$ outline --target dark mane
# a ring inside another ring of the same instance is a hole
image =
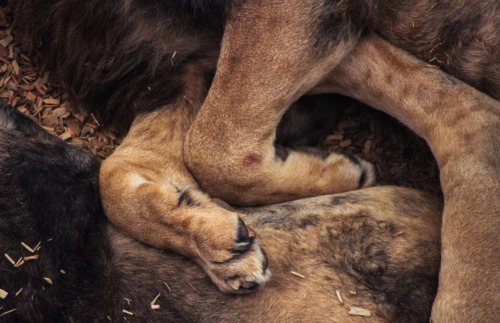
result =
[[[102,285],[104,277],[100,267],[94,264],[104,262],[107,257],[106,222],[99,200],[97,186],[98,164],[91,154],[82,148],[68,145],[58,138],[49,134],[25,116],[0,101],[0,205],[0,239],[3,252],[18,260],[21,256],[34,256],[19,245],[21,241],[34,248],[40,241],[40,249],[35,253],[39,258],[15,268],[7,261],[0,262],[0,287],[11,292],[23,286],[23,293],[17,296],[0,299],[0,307],[17,309],[23,314],[6,317],[7,321],[55,322],[66,316],[61,305],[61,290],[66,292],[65,298],[70,307],[90,307],[91,303],[79,298],[79,294],[89,292],[88,287],[97,288]],[[78,277],[91,277],[89,284],[76,284],[71,280],[61,279],[66,276],[61,269]],[[41,275],[60,285],[56,289],[50,290],[48,281],[41,279]],[[82,313],[82,318],[90,317]]]
[[[227,0],[184,0],[185,4],[187,7],[188,12],[192,13],[194,16],[214,24],[214,26],[220,27],[223,26],[226,16],[226,9],[225,11]],[[179,2],[175,0],[167,1],[164,3],[169,3],[174,2],[177,4]]]
[[[88,111],[97,115],[105,125],[113,125],[122,130],[127,128],[138,113],[149,111],[174,102],[180,97],[186,83],[186,70],[195,66],[205,77],[207,90],[214,73],[225,17],[225,0],[184,0],[150,1],[142,0],[120,1],[97,1],[57,0],[48,4],[43,0],[27,1],[9,1],[14,17],[14,28],[25,49],[36,57],[44,68],[56,72],[55,77],[61,80],[75,102]]]

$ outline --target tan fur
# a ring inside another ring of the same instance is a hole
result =
[[[114,230],[110,234],[115,261],[125,277],[134,272],[134,278],[129,284],[144,284],[135,294],[129,295],[133,300],[127,307],[133,312],[140,312],[157,293],[161,293],[159,311],[146,312],[145,317],[152,321],[161,321],[161,310],[171,310],[178,314],[177,321],[185,321],[222,322],[414,322],[426,321],[434,288],[429,291],[429,281],[433,282],[439,266],[439,233],[441,213],[441,201],[435,197],[411,189],[385,186],[330,196],[317,197],[265,207],[242,210],[246,223],[258,232],[262,244],[269,254],[269,265],[274,274],[264,290],[244,296],[225,295],[217,291],[197,266],[179,256],[147,247]],[[360,307],[370,311],[370,318],[348,315],[350,307]],[[398,307],[399,300],[406,303],[409,308]],[[341,294],[343,305],[338,299],[336,291]],[[146,293],[145,301],[139,297]]]
[[[217,72],[205,102],[202,101],[206,89],[196,89],[178,103],[173,113],[166,108],[137,119],[122,146],[103,166],[101,190],[107,214],[112,221],[138,239],[158,247],[170,248],[190,257],[202,265],[219,288],[227,293],[235,290],[227,280],[238,275],[236,287],[253,281],[262,284],[270,277],[258,265],[265,256],[255,243],[248,255],[237,262],[235,271],[217,268],[212,262],[232,259],[228,249],[234,248],[238,227],[237,214],[216,206],[210,198],[197,191],[199,205],[177,208],[179,193],[197,182],[210,195],[239,205],[252,205],[278,202],[300,197],[356,189],[364,173],[369,175],[368,185],[374,181],[371,165],[363,162],[355,163],[342,156],[332,155],[326,159],[296,151],[289,151],[285,161],[277,157],[273,145],[277,124],[289,105],[305,93],[339,92],[353,96],[396,117],[427,140],[438,160],[446,201],[443,231],[443,261],[439,294],[435,304],[433,318],[442,322],[470,321],[478,318],[491,321],[500,315],[498,279],[489,280],[499,269],[498,215],[500,186],[498,160],[498,102],[412,58],[408,55],[375,38],[366,37],[361,41],[349,33],[334,45],[312,50],[308,35],[319,27],[308,17],[316,15],[314,6],[298,0],[283,2],[252,1],[240,3],[226,25]],[[175,134],[166,141],[160,133],[173,128]],[[190,127],[190,123],[202,102],[203,107]],[[183,156],[189,172],[182,163]],[[168,125],[175,120],[175,128]],[[185,130],[189,130],[184,144]]]
[[[239,144],[240,157],[257,145],[269,148],[269,139],[262,135],[252,136],[255,132],[249,129],[272,129],[289,103],[312,88],[314,81],[324,78],[314,93],[337,92],[353,96],[392,115],[405,123],[428,141],[440,166],[442,184],[446,200],[443,231],[443,261],[439,294],[435,304],[433,317],[437,321],[493,321],[500,313],[498,279],[493,279],[495,288],[491,286],[492,276],[500,272],[499,227],[498,217],[500,192],[498,139],[500,110],[499,103],[457,80],[434,69],[376,38],[366,37],[339,67],[336,71],[325,77],[325,63],[335,67],[339,59],[336,51],[326,52],[320,57],[311,53],[305,44],[293,42],[293,50],[285,45],[302,36],[300,32],[280,26],[268,31],[269,41],[250,42],[243,35],[262,34],[261,26],[274,19],[272,10],[263,4],[254,5],[250,2],[227,28],[216,77],[198,118],[190,129],[185,150],[186,161],[198,179],[209,192],[230,200],[235,197],[235,193],[221,190],[219,184],[210,189],[214,177],[204,175],[222,165],[220,169],[231,170],[223,182],[241,183],[239,174],[248,174],[258,178],[259,171],[266,175],[268,165],[248,171],[237,162],[242,159],[228,158],[221,162],[211,163],[213,155],[220,154],[218,147]],[[300,171],[288,173],[289,178],[300,184]],[[210,132],[212,128],[225,130],[222,136]],[[257,14],[262,25],[252,25]],[[287,59],[272,59],[285,52]],[[247,120],[244,128],[235,120]],[[299,23],[305,9],[295,21]],[[272,84],[285,84],[285,89]],[[280,30],[279,38],[272,30]],[[280,193],[280,184],[273,188]],[[270,180],[267,185],[280,183]],[[200,146],[202,140],[209,146]],[[307,71],[312,71],[313,79]]]
[[[66,143],[48,133],[14,108],[4,104],[0,109],[0,165],[3,175],[0,179],[0,245],[7,258],[24,259],[26,263],[15,266],[6,259],[0,261],[0,285],[2,292],[0,299],[1,322],[264,322],[398,322],[413,323],[426,322],[430,316],[432,302],[437,291],[440,254],[440,230],[442,202],[437,196],[407,188],[385,186],[332,195],[327,195],[267,206],[236,209],[270,253],[269,264],[275,274],[266,289],[246,295],[222,294],[204,272],[220,277],[217,269],[226,272],[241,271],[241,264],[252,265],[244,258],[255,256],[251,250],[226,263],[209,265],[205,270],[189,259],[175,252],[151,247],[135,240],[106,221],[97,192],[98,163],[89,152]],[[231,211],[223,202],[210,199],[193,187],[181,193],[179,209],[203,207],[205,212],[214,202]],[[193,237],[187,232],[176,238],[179,231],[171,230],[166,220],[155,226],[166,227],[164,234],[172,235],[175,241],[191,243],[190,238],[211,238],[212,231]],[[352,307],[361,308],[370,318],[359,317],[352,314]],[[34,255],[21,246],[34,245],[39,242]],[[226,283],[236,288],[240,278],[235,276]],[[139,230],[152,225],[138,219]],[[243,286],[255,283],[255,276],[250,282],[242,280]],[[144,235],[149,239],[156,239],[146,231]],[[195,222],[198,215],[186,220]],[[123,196],[133,202],[134,196]],[[177,126],[168,124],[174,131]]]
[[[440,291],[434,311],[434,319],[441,321],[492,321],[500,317],[499,300],[498,215],[499,206],[498,109],[497,102],[430,68],[368,35],[373,31],[422,59],[432,60],[445,70],[498,99],[500,90],[498,1],[427,0],[411,1],[387,0],[383,1],[343,0],[330,1],[276,0],[232,0],[225,5],[222,1],[189,1],[184,4],[219,5],[218,13],[199,18],[198,11],[166,1],[107,1],[99,4],[59,0],[51,5],[36,0],[10,1],[18,10],[18,31],[29,35],[25,44],[42,52],[48,68],[56,70],[81,104],[91,111],[102,111],[116,119],[136,119],[124,143],[102,167],[101,191],[108,216],[118,226],[141,241],[180,252],[200,263],[223,292],[243,292],[254,283],[262,285],[269,278],[264,253],[239,219],[238,213],[204,194],[196,184],[213,196],[241,205],[266,203],[369,186],[373,181],[372,165],[356,159],[333,154],[326,159],[303,151],[281,150],[273,146],[277,124],[290,104],[304,93],[338,91],[352,95],[399,118],[428,141],[440,165],[446,204],[443,232],[443,262]],[[204,102],[216,64],[217,70],[210,93]],[[223,33],[220,60],[216,62]],[[202,104],[201,112],[190,126]]]
[[[174,250],[193,259],[202,266],[217,286],[224,292],[233,292],[247,282],[265,283],[269,277],[269,271],[264,271],[262,267],[265,257],[257,242],[241,261],[217,264],[213,262],[226,262],[233,257],[229,250],[236,247],[236,235],[238,231],[238,213],[223,209],[198,189],[196,183],[184,166],[182,159],[182,145],[190,119],[185,113],[188,109],[183,105],[192,104],[183,99],[179,106],[161,110],[136,119],[127,137],[114,154],[103,163],[100,174],[100,189],[104,208],[109,219],[116,225],[127,232],[133,237],[155,247]],[[199,205],[193,206],[178,206],[180,194],[188,190]],[[169,130],[161,132],[151,132],[158,126]]]
[[[263,287],[271,273],[263,267],[265,256],[256,239],[249,253],[228,265],[217,265],[213,262],[228,262],[232,257],[229,250],[236,247],[236,236],[239,227],[238,214],[220,207],[198,189],[198,184],[183,163],[183,145],[186,134],[202,103],[207,90],[200,81],[205,65],[199,64],[188,69],[185,93],[174,105],[137,117],[124,141],[118,148],[102,165],[100,176],[100,188],[104,208],[110,221],[137,239],[155,247],[171,249],[189,257],[201,265],[221,291],[229,293],[242,292],[239,287],[254,282]],[[215,196],[224,196],[225,201],[241,204],[259,204],[283,201],[308,196],[342,192],[359,188],[363,173],[366,177],[360,187],[374,185],[374,169],[370,163],[360,160],[355,162],[341,154],[332,154],[326,159],[310,154],[291,151],[285,162],[276,157],[272,144],[275,138],[275,123],[269,123],[268,115],[260,115],[260,109],[252,116],[253,124],[238,118],[239,111],[224,111],[218,120],[223,124],[199,125],[203,130],[196,144],[205,147],[225,147],[224,155],[208,155],[195,159],[201,162],[213,185],[202,183]],[[260,139],[251,141],[259,143],[257,147],[246,147],[244,140],[235,141],[223,137],[227,129],[239,129],[237,133],[251,132],[250,137]],[[178,207],[179,196],[188,188],[195,188],[197,206]],[[236,167],[226,164],[227,158],[240,161]],[[238,182],[225,181],[226,177],[234,176],[240,173]],[[323,69],[331,63],[325,62],[316,69]],[[292,103],[297,97],[287,98],[286,104]],[[252,151],[244,157],[240,154],[245,151]],[[308,84],[319,81],[315,76]],[[197,120],[209,120],[204,115]],[[269,127],[250,127],[256,124]],[[318,71],[310,71],[311,78]],[[263,104],[262,112],[268,110]],[[255,103],[261,102],[255,96]],[[207,130],[211,136],[205,136]]]
[[[272,145],[276,135],[276,127],[287,108],[300,97],[304,90],[312,87],[330,70],[330,66],[338,64],[345,52],[355,46],[355,39],[348,38],[341,43],[328,56],[316,57],[310,55],[309,44],[298,39],[308,40],[310,31],[316,29],[315,22],[308,18],[314,14],[310,4],[303,1],[295,1],[278,4],[259,1],[248,5],[253,9],[258,6],[258,17],[245,8],[235,11],[231,21],[226,27],[217,70],[211,89],[203,107],[190,130],[184,151],[186,163],[202,187],[210,194],[223,197],[226,201],[242,205],[250,205],[274,203],[301,197],[358,189],[363,169],[372,177],[373,171],[368,163],[354,165],[342,156],[332,155],[325,160],[320,160],[307,154],[292,150],[285,162],[277,159]],[[224,147],[225,158],[219,157],[220,147]],[[241,92],[237,95],[230,95],[234,90]],[[276,12],[280,12],[280,19],[275,19]],[[250,32],[240,33],[235,30],[246,30]],[[302,14],[297,18],[297,11]],[[253,162],[246,162],[251,157]]]
[[[356,53],[326,78],[324,90],[340,92],[353,96],[396,117],[401,120],[426,140],[433,152],[439,165],[441,183],[445,198],[442,237],[442,260],[439,289],[433,310],[433,319],[437,322],[492,322],[499,318],[500,310],[500,281],[498,277],[500,270],[500,224],[499,220],[500,204],[500,155],[498,139],[500,135],[500,103],[457,80],[419,61],[376,37],[372,37],[357,46]],[[384,90],[390,85],[390,91]]]

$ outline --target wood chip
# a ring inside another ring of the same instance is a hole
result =
[[[339,290],[336,290],[336,294],[340,304],[343,305],[344,303],[344,302]]]
[[[290,271],[291,274],[303,279],[306,277],[294,271]]]
[[[13,37],[10,35],[9,34],[6,38],[0,41],[0,45],[4,47],[6,47],[13,41]]]
[[[44,104],[49,105],[58,105],[60,104],[60,100],[56,98],[48,97],[50,98],[43,99]]]
[[[351,145],[352,143],[353,142],[350,139],[340,142],[339,146],[342,147],[346,147]]]
[[[0,289],[0,297],[1,299],[5,299],[7,297],[8,293],[9,292],[4,291],[6,290]]]
[[[0,57],[6,58],[8,55],[8,51],[5,47],[0,45]]]
[[[125,314],[132,316],[135,315],[133,313],[127,310],[123,309],[122,312]]]
[[[42,74],[30,58],[22,53],[11,32],[10,21],[4,20],[0,18],[1,35],[0,44],[0,97],[12,105],[41,123],[47,131],[73,144],[89,148],[100,161],[111,154],[116,146],[121,142],[121,138],[113,134],[110,129],[102,130],[99,121],[93,116],[72,106],[69,100],[69,95],[64,92],[60,84],[56,82],[52,83],[48,72]],[[72,140],[85,132],[80,129],[86,120],[88,122],[86,135],[90,138],[99,140]],[[4,13],[4,8],[0,7],[0,14]],[[74,122],[71,126],[66,122]],[[5,27],[1,25],[4,21]],[[31,248],[36,251],[36,248]]]
[[[58,136],[62,141],[63,139],[63,141],[71,138],[72,136],[71,132],[69,131],[65,131],[64,133]]]
[[[350,307],[348,313],[350,315],[356,316],[371,317],[371,315],[370,311],[360,307]]]
[[[13,60],[12,63],[13,69],[13,73],[16,75],[20,75],[20,69],[18,64],[16,60]]]
[[[21,289],[17,291],[15,295],[16,297],[22,292],[23,288],[21,288]]]
[[[357,295],[356,291],[350,290],[349,289],[349,293],[352,295]]]
[[[50,284],[54,284],[53,283],[51,279],[47,277],[43,277],[44,280]]]
[[[324,138],[328,141],[341,140],[345,137],[344,136],[343,134],[332,134],[334,135],[329,135]]]
[[[62,274],[66,274],[66,271],[62,269],[60,269],[60,273]]]
[[[66,108],[64,107],[59,107],[61,108],[57,108],[53,110],[54,114],[58,117],[60,117],[64,115],[68,112]],[[59,102],[58,98],[57,101]]]
[[[165,284],[165,285],[171,294],[172,291],[168,284],[165,282],[162,283]]]
[[[160,305],[154,303],[158,300],[159,296],[160,298],[161,293],[159,293],[153,300],[151,303],[151,309],[155,310],[160,308]]]

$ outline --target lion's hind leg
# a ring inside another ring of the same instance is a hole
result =
[[[339,92],[354,97],[399,119],[427,141],[437,161],[440,171],[440,179],[445,201],[442,231],[442,254],[439,288],[433,310],[433,320],[441,322],[469,322],[476,321],[489,322],[496,321],[500,315],[500,280],[494,278],[500,271],[500,224],[499,220],[500,210],[500,143],[499,139],[500,119],[500,103],[457,79],[429,66],[378,37],[372,36],[361,42],[351,56],[335,69],[318,89]]]

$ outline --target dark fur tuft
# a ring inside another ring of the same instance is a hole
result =
[[[34,248],[40,241],[40,250],[35,253],[40,257],[35,260],[31,260],[16,268],[6,261],[0,261],[0,271],[10,273],[0,275],[0,286],[11,295],[0,302],[4,310],[18,308],[15,312],[5,318],[16,322],[23,321],[36,321],[53,322],[69,317],[65,312],[73,310],[79,306],[83,308],[92,305],[79,297],[80,293],[95,293],[94,289],[103,283],[104,272],[95,264],[106,258],[105,221],[100,205],[97,188],[97,178],[98,164],[90,153],[76,147],[68,145],[59,139],[49,134],[12,108],[2,103],[0,107],[0,123],[8,128],[0,127],[0,223],[0,239],[2,247],[2,253],[6,253],[16,260],[23,256],[32,256],[19,243],[24,242]],[[84,284],[76,284],[61,273],[61,269],[72,274],[68,277],[92,277]],[[11,297],[22,287],[22,292],[16,297]],[[49,284],[43,277],[51,278],[53,285]],[[64,305],[60,294],[64,292]],[[83,319],[91,317],[81,313]]]
[[[21,42],[29,52],[41,54],[41,65],[57,74],[76,102],[88,111],[95,113],[104,123],[113,125],[119,130],[125,131],[137,114],[171,104],[181,97],[188,80],[186,76],[194,64],[204,77],[208,88],[214,73],[225,16],[224,1],[145,1],[141,0],[123,1],[97,1],[57,0],[49,4],[42,0],[27,1],[11,1],[14,13],[14,25]]]
[[[329,240],[324,242],[331,247],[335,256],[334,265],[339,267],[373,292],[374,298],[380,305],[385,303],[393,317],[393,322],[424,322],[428,320],[432,303],[437,290],[438,282],[437,278],[438,272],[439,249],[434,247],[434,243],[424,240],[415,242],[415,249],[411,250],[402,257],[400,248],[404,248],[405,243],[398,244],[404,237],[393,238],[393,234],[398,231],[393,223],[375,220],[367,214],[362,213],[344,219],[339,218],[338,225],[329,227],[328,232]],[[425,255],[425,257],[416,257],[410,253]],[[427,266],[432,263],[436,265]]]

